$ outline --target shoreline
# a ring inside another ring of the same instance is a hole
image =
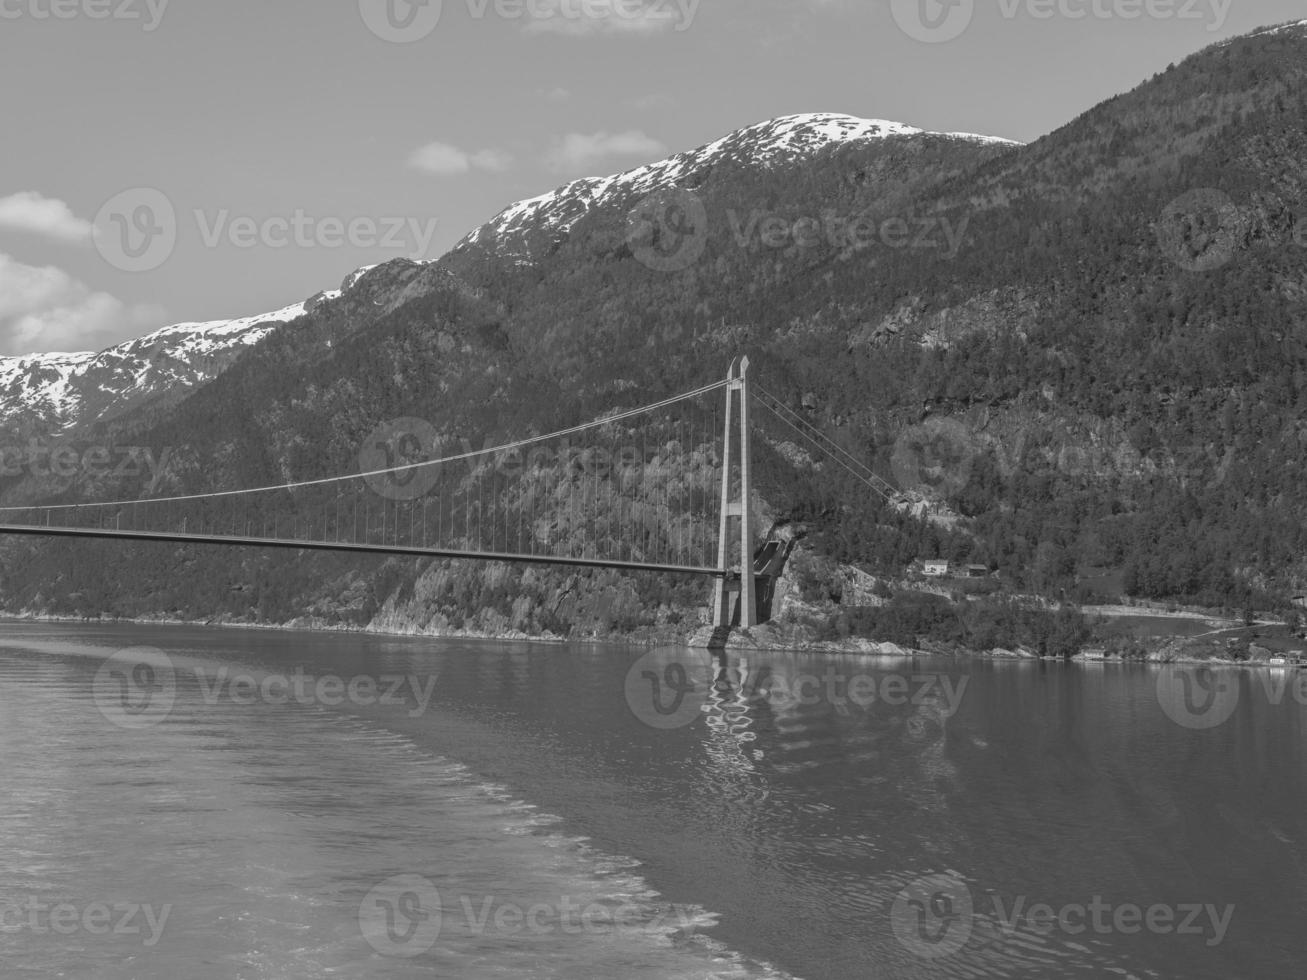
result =
[[[208,620],[189,620],[160,617],[106,617],[90,618],[68,615],[0,612],[0,622],[50,623],[88,625],[178,626],[223,629],[297,633],[349,634],[391,638],[490,641],[541,644],[561,646],[572,644],[645,646],[651,644],[623,638],[535,636],[518,632],[493,634],[470,631],[454,631],[439,633],[385,630],[371,628],[321,624],[274,624]]]
[[[752,631],[733,631],[724,648],[712,648],[712,653],[797,653],[913,661],[923,658],[1017,663],[1108,664],[1130,666],[1216,666],[1236,668],[1300,669],[1299,665],[1203,657],[1169,655],[1158,657],[1087,656],[1084,651],[1069,657],[1044,657],[1024,649],[956,650],[910,648],[891,642],[855,637],[834,641],[807,640],[785,635],[771,624],[764,624]],[[709,650],[695,640],[713,632],[703,626],[688,637],[576,637],[536,636],[514,631],[495,634],[466,631],[430,633],[308,623],[275,624],[172,619],[164,617],[136,618],[132,617],[90,618],[66,615],[0,612],[0,622],[96,625],[174,626],[292,633],[355,634],[374,637],[406,639],[463,640],[479,642],[500,642],[557,646],[621,646],[643,648],[664,645]]]

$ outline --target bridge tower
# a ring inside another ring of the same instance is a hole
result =
[[[750,628],[758,625],[750,503],[751,498],[750,447],[750,404],[748,382],[749,358],[733,360],[727,377],[718,561],[717,566],[723,573],[715,585],[712,626]],[[737,578],[731,571],[731,549],[738,544],[739,573]],[[730,534],[732,520],[737,522],[737,537]],[[738,484],[731,478],[738,465]],[[738,592],[738,611],[734,599]]]

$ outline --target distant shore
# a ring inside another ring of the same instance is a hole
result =
[[[162,617],[85,617],[66,615],[0,612],[0,622],[25,622],[97,625],[177,626],[294,633],[317,633],[350,634],[401,638],[460,639],[561,645],[573,643],[602,644],[622,644],[622,638],[535,636],[515,631],[495,634],[464,630],[435,633],[389,630],[328,623],[315,620],[280,624],[254,623],[226,620],[190,620]]]
[[[923,640],[921,647],[906,647],[890,641],[877,641],[864,637],[818,640],[777,623],[767,623],[748,631],[734,631],[727,640],[725,652],[782,652],[871,657],[898,660],[926,658],[972,659],[994,661],[1153,665],[1175,664],[1250,667],[1276,666],[1263,659],[1251,660],[1228,657],[1186,655],[1174,649],[1179,637],[1156,637],[1155,649],[1132,656],[1109,652],[1093,656],[1101,647],[1089,644],[1072,657],[1043,657],[1029,648],[978,650]],[[610,645],[642,648],[661,645],[706,648],[711,628],[699,626],[692,633],[646,630],[641,633],[609,636],[579,636],[533,635],[513,630],[493,633],[467,630],[428,631],[384,629],[328,622],[308,617],[280,624],[256,623],[233,620],[188,620],[161,616],[139,617],[89,617],[21,612],[0,612],[0,622],[102,625],[175,626],[292,633],[329,633],[417,639],[489,641],[556,645]],[[1169,613],[1171,618],[1223,622],[1196,612]],[[1158,612],[1122,606],[1117,616],[1156,616]]]

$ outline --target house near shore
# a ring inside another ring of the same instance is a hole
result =
[[[951,562],[942,560],[930,560],[922,562],[922,574],[927,577],[941,578],[950,577],[981,578],[989,576],[990,572],[988,566],[980,564],[953,565]]]

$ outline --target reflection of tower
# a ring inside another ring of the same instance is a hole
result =
[[[758,731],[761,720],[756,688],[756,668],[723,653],[713,658],[706,700],[702,707],[706,727],[700,747],[703,754],[696,776],[696,795],[701,801],[704,816],[734,839],[744,841],[760,839],[759,823],[769,818],[767,803],[773,791],[770,760],[765,762],[761,744],[767,735]]]
[[[749,753],[744,746],[756,740],[756,734],[750,730],[754,723],[749,700],[753,693],[749,689],[749,667],[747,659],[741,658],[733,670],[724,653],[719,658],[705,706],[706,723],[720,743],[716,746],[709,746],[710,752],[718,762],[727,763],[732,770],[753,769]]]
[[[747,630],[758,624],[751,518],[750,427],[748,380],[749,359],[745,357],[732,362],[727,378],[722,477],[718,567],[722,572],[715,589],[713,626],[718,627],[738,626]],[[730,572],[730,523],[733,518],[738,519],[738,547],[740,568],[738,578]],[[737,443],[739,460],[738,495],[733,496],[732,474],[734,450]],[[734,409],[737,392],[739,407],[738,439],[732,439]]]

